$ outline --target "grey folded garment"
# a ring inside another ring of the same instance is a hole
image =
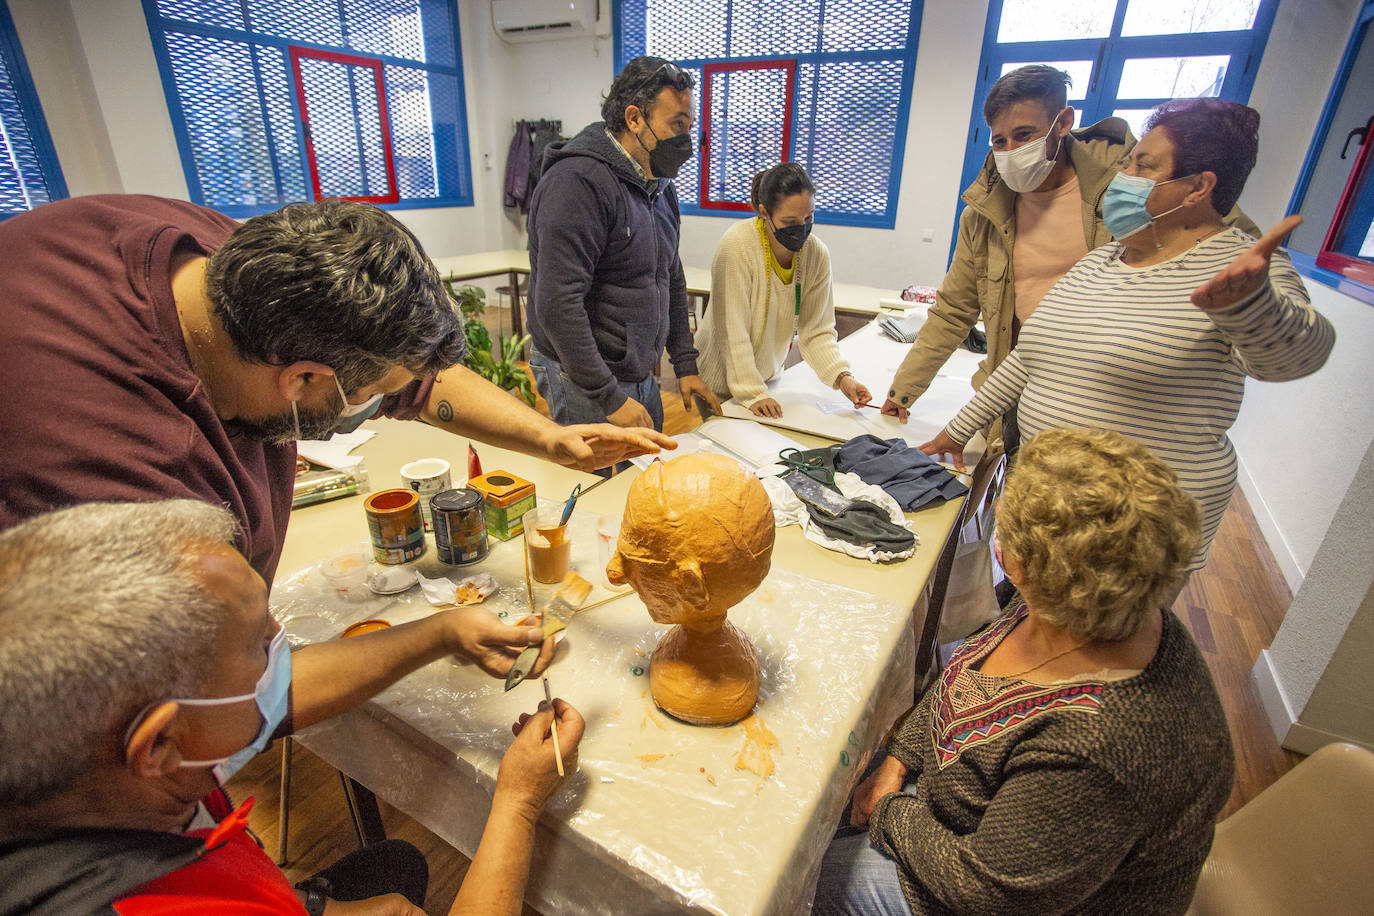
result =
[[[878,323],[881,331],[894,340],[904,343],[911,343],[916,340],[919,330],[924,321],[924,313],[910,314],[901,318],[886,316],[880,318]]]
[[[894,498],[905,511],[913,511],[948,500],[967,492],[967,487],[948,471],[916,448],[907,446],[903,439],[883,440],[870,434],[851,439],[836,448],[833,454],[834,471],[854,473],[866,483],[878,486]]]
[[[830,515],[807,502],[806,507],[811,520],[829,537],[892,554],[902,553],[911,549],[916,541],[913,533],[889,520],[887,511],[875,504],[862,499],[851,500],[850,508],[837,516]]]

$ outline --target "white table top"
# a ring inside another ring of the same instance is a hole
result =
[[[770,394],[783,409],[782,418],[756,418],[749,409],[732,397],[721,406],[726,416],[755,419],[766,424],[842,441],[858,435],[871,434],[884,438],[901,437],[914,446],[932,439],[974,395],[971,379],[983,356],[957,348],[936,376],[926,393],[912,405],[907,424],[870,408],[854,409],[840,392],[821,382],[805,362],[792,366],[766,384]],[[840,341],[839,347],[856,378],[872,391],[875,403],[880,405],[897,369],[912,345],[892,340],[881,333],[875,321]],[[965,455],[969,467],[978,460],[974,450]]]
[[[750,741],[745,726],[708,730],[686,726],[656,711],[647,696],[646,660],[660,632],[635,596],[622,597],[575,620],[548,674],[555,689],[588,718],[579,774],[560,790],[541,823],[528,900],[545,913],[632,912],[792,913],[808,897],[820,856],[861,768],[863,754],[910,702],[914,670],[914,604],[958,511],[957,501],[913,516],[922,545],[914,558],[881,568],[810,544],[795,526],[778,530],[774,574],[730,616],[754,639],[764,665],[764,691],[755,716],[781,743],[770,752],[777,771],[766,780],[734,763]],[[500,682],[446,659],[415,673],[362,708],[300,735],[304,744],[469,855],[477,845],[510,721],[537,702],[538,684],[525,684],[505,695]],[[349,621],[379,615],[398,623],[429,611],[417,594],[347,605],[327,592],[317,572],[279,577],[273,606],[294,634],[327,639]],[[466,441],[421,424],[383,420],[367,424],[380,434],[362,447],[375,490],[399,484],[399,464],[421,457],[445,457],[460,479]],[[361,498],[352,497],[295,511],[280,568],[285,572],[310,566],[335,548],[367,537]],[[503,468],[535,482],[541,494],[561,499],[574,485],[594,478],[513,453],[478,445],[486,470]],[[494,544],[488,568],[503,584],[490,608],[516,614],[525,598],[519,540]],[[583,526],[593,525],[595,513],[620,513],[633,471],[598,487],[578,503]],[[595,582],[601,562],[583,534],[573,564]],[[427,576],[441,573],[432,544],[418,564]]]

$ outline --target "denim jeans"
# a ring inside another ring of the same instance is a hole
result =
[[[845,808],[845,825],[829,846],[823,858],[813,909],[814,916],[910,916],[911,911],[901,887],[897,863],[872,846],[867,830],[860,831],[848,826],[849,809]],[[887,755],[881,751],[873,756],[864,774],[865,779],[875,771]],[[903,787],[904,792],[915,794],[914,779]]]
[[[607,415],[600,405],[589,398],[564,372],[558,362],[532,348],[529,362],[539,394],[547,401],[553,420],[563,426],[607,422]],[[661,431],[663,426],[663,405],[657,381],[652,374],[637,383],[618,382],[623,393],[639,402],[650,415],[655,429]],[[622,471],[630,466],[629,462],[620,462],[615,471]]]

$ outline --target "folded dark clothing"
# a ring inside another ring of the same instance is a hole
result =
[[[835,471],[854,473],[866,483],[878,486],[890,495],[908,512],[938,504],[967,492],[967,487],[948,471],[916,448],[907,446],[903,439],[884,440],[872,435],[863,435],[852,439],[834,448],[832,461]]]
[[[829,537],[862,546],[871,546],[883,552],[898,553],[909,550],[914,546],[915,538],[911,532],[889,520],[887,512],[875,504],[862,499],[855,499],[850,508],[838,516],[833,517],[809,504],[805,505],[811,520]]]
[[[966,338],[962,343],[963,348],[976,354],[984,354],[988,353],[987,344],[986,334],[976,328],[972,328]]]

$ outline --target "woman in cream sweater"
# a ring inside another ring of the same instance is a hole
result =
[[[721,239],[712,262],[710,304],[695,336],[700,377],[720,398],[733,397],[760,417],[782,417],[781,408],[764,387],[782,368],[795,335],[803,358],[823,382],[839,390],[857,406],[871,401],[871,392],[854,378],[837,347],[829,251],[819,239],[812,237],[815,186],[801,165],[788,162],[760,172],[753,179],[750,201],[757,215],[734,224]]]

